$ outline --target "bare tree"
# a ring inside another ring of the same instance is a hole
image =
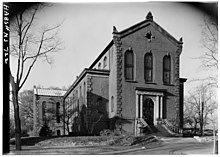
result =
[[[88,132],[93,135],[94,134],[94,130],[97,124],[102,121],[104,117],[105,119],[106,114],[107,114],[105,110],[104,111],[102,107],[104,106],[102,100],[102,98],[98,98],[97,102],[95,102],[97,103],[93,105],[91,109],[92,110],[91,114],[92,113],[90,116],[91,116],[91,124],[89,128],[88,126]]]
[[[93,109],[93,111],[91,117],[91,123],[92,121],[90,128],[88,128],[89,133],[92,135],[94,134],[94,129],[97,123],[98,124],[100,122],[104,114],[101,112],[100,113],[98,109]]]
[[[186,124],[190,126],[192,128],[194,128],[194,133],[196,133],[197,127],[199,123],[199,116],[198,111],[197,113],[198,107],[196,106],[200,105],[196,102],[198,101],[194,102],[192,96],[191,98],[191,94],[190,96],[185,98],[184,109],[184,124]]]
[[[201,67],[205,70],[210,71],[214,71],[214,75],[209,76],[202,80],[209,80],[209,84],[217,87],[217,83],[218,81],[217,77],[218,65],[218,25],[217,20],[213,17],[204,16],[204,21],[202,27],[202,40],[201,38],[202,45],[206,50],[198,59],[202,60],[201,61]]]
[[[217,21],[212,18],[206,17],[205,15],[204,19],[204,23],[202,33],[202,42],[204,49],[205,47],[207,51],[201,56],[202,62],[202,64],[204,68],[213,69],[218,69],[218,26]]]
[[[185,98],[184,109],[184,120],[186,125],[186,123],[194,127],[195,130],[195,132],[199,123],[200,130],[200,134],[203,135],[203,132],[204,128],[209,122],[210,117],[216,107],[216,102],[214,97],[215,95],[210,86],[208,86],[203,84],[199,86],[192,92],[189,92],[189,96]]]
[[[20,122],[19,111],[18,96],[19,92],[27,80],[35,64],[38,59],[45,59],[50,65],[52,62],[52,58],[50,54],[59,50],[61,45],[60,39],[57,37],[59,28],[60,28],[61,24],[56,25],[51,27],[42,27],[38,32],[36,23],[38,13],[45,7],[45,4],[41,3],[35,5],[28,9],[24,9],[19,12],[11,21],[10,26],[11,31],[10,38],[10,56],[14,57],[17,62],[17,66],[15,67],[10,66],[10,83],[12,91],[12,96],[14,109],[15,129],[16,146],[16,150],[21,150],[21,127]]]
[[[27,132],[33,130],[33,90],[25,90],[23,91],[19,94],[19,98],[20,112],[19,111],[21,118],[21,130],[25,130]]]
[[[78,109],[77,108],[73,108],[73,103],[74,99],[73,97],[69,97],[65,99],[65,104],[62,104],[61,108],[62,108],[66,111],[64,111],[60,113],[60,117],[65,126],[65,129],[69,135],[70,131],[70,127],[73,122],[73,118],[74,114],[78,112]],[[47,111],[49,115],[50,113],[50,116],[48,118],[48,122],[56,119],[56,110],[52,109],[48,110]],[[51,87],[47,88],[49,89],[58,90],[66,90],[66,92],[68,88],[64,86],[62,88],[56,87],[51,86]],[[53,103],[55,104],[55,100]]]
[[[69,135],[70,131],[70,128],[74,121],[74,115],[76,115],[78,111],[78,108],[73,108],[74,98],[72,97],[67,97],[65,100],[65,110],[62,116],[63,122],[64,122],[66,127],[65,128]]]

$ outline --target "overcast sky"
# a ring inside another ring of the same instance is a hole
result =
[[[201,39],[201,34],[204,12],[193,7],[182,3],[154,2],[141,2],[137,3],[58,3],[51,7],[44,10],[38,17],[38,23],[44,25],[52,25],[60,22],[65,19],[60,31],[59,35],[63,42],[64,49],[53,56],[54,62],[52,66],[39,60],[34,67],[26,83],[21,90],[32,89],[34,85],[40,85],[46,88],[52,86],[58,87],[69,86],[75,81],[77,75],[81,73],[84,68],[88,68],[91,64],[112,39],[112,34],[113,26],[115,26],[119,32],[139,22],[144,20],[148,12],[151,11],[155,21],[175,38],[178,40],[183,36],[183,50],[181,55],[180,76],[189,80],[206,77],[210,73],[204,72],[200,67],[200,61],[194,58],[198,57],[206,51],[202,48]],[[186,91],[189,91],[193,87],[191,83],[186,83]],[[12,66],[15,66],[12,60]]]

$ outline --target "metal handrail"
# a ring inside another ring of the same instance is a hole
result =
[[[143,128],[147,127],[152,133],[152,129],[151,128],[145,120],[141,117],[139,118],[137,118],[137,123],[143,125],[141,126]],[[140,128],[140,127],[139,127],[139,128]]]
[[[141,123],[143,127],[149,126],[148,125],[143,118],[139,118],[137,119],[139,124],[140,123]]]
[[[173,132],[178,134],[182,134],[182,129],[176,127],[171,124],[167,119],[163,119],[162,122],[167,128]]]

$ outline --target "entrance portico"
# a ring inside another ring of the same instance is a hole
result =
[[[158,90],[158,91],[155,89],[149,89],[151,90],[146,89],[144,90],[136,89],[136,121],[135,126],[136,130],[136,134],[140,133],[140,130],[141,126],[137,124],[140,120],[142,122],[140,123],[145,123],[145,125],[156,125],[157,123],[157,119],[162,119],[163,117],[163,111],[164,103],[163,105],[164,93],[165,91]]]

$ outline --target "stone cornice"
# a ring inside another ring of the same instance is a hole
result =
[[[169,40],[175,45],[178,46],[182,46],[183,42],[182,43],[182,39],[181,37],[179,41],[176,39],[170,34],[165,30],[158,24],[154,21],[147,19],[145,19],[145,20],[138,23],[132,26],[121,31],[117,31],[116,27],[114,25],[113,34],[115,36],[119,36],[117,37],[123,38],[133,33],[134,33],[139,30],[150,25],[152,26],[164,36]]]
[[[99,75],[109,76],[110,71],[108,70],[101,70],[93,69],[85,68],[79,76],[78,78],[77,76],[77,78],[68,90],[64,95],[64,100],[73,89],[74,88],[76,87],[79,82],[83,79],[86,74]]]

